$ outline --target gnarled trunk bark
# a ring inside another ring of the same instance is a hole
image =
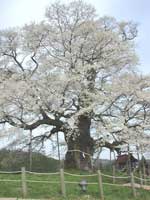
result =
[[[91,157],[93,155],[94,149],[94,141],[90,135],[90,130],[91,120],[88,116],[84,115],[80,115],[78,119],[78,128],[79,134],[74,139],[71,136],[67,142],[68,148],[65,159],[65,167],[70,168],[74,168],[86,170],[90,170],[92,168]],[[81,153],[84,152],[86,153]]]

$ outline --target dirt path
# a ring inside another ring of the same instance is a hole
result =
[[[17,198],[0,198],[0,200],[17,200]]]
[[[141,188],[146,190],[150,190],[150,186],[149,185],[145,185],[141,186],[141,185],[136,183],[135,186],[135,188]],[[128,184],[123,184],[124,186],[131,187],[131,183],[126,183]]]

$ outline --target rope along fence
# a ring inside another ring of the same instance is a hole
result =
[[[21,171],[14,171],[10,172],[4,171],[0,171],[0,174],[5,174],[9,176],[11,174],[21,174],[21,179],[12,179],[14,180],[3,178],[5,179],[0,179],[0,182],[17,182],[21,184],[22,192],[22,198],[26,198],[28,194],[28,183],[36,183],[51,184],[55,184],[60,185],[61,193],[63,197],[66,197],[66,190],[67,184],[71,184],[79,185],[79,181],[66,180],[66,177],[74,177],[82,179],[89,178],[94,178],[94,183],[93,180],[87,182],[87,185],[97,185],[101,200],[105,199],[104,198],[104,193],[103,188],[105,185],[117,187],[131,187],[133,194],[134,197],[138,196],[137,195],[136,189],[140,188],[148,190],[150,190],[150,184],[148,186],[148,182],[149,184],[150,182],[150,178],[146,178],[135,176],[132,172],[130,176],[112,176],[107,174],[103,174],[99,169],[98,172],[94,174],[74,174],[66,172],[62,169],[61,168],[59,172],[51,173],[42,173],[36,172],[26,171],[24,167],[22,167]],[[60,179],[55,181],[45,180],[30,180],[26,178],[28,174],[32,175],[41,176],[46,176],[51,175],[60,177],[58,178]],[[114,180],[126,180],[126,182],[116,183],[117,182],[114,183]],[[106,182],[104,182],[108,179],[110,180]],[[104,181],[102,180],[106,178],[106,180]],[[113,180],[112,184],[110,179],[111,180]]]

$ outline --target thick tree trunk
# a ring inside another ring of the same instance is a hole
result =
[[[78,128],[79,134],[73,140],[73,137],[69,137],[71,138],[67,141],[68,149],[68,150],[66,154],[65,163],[65,167],[70,168],[74,168],[86,170],[90,170],[92,168],[91,157],[93,155],[94,149],[94,141],[91,137],[90,134],[90,130],[91,120],[88,116],[84,115],[80,115],[78,119]],[[86,153],[81,153],[84,152]],[[74,151],[71,151],[72,150]]]

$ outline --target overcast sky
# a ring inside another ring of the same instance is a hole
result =
[[[132,20],[138,23],[139,27],[138,26],[139,31],[137,43],[137,52],[140,58],[140,65],[139,67],[142,72],[146,73],[150,73],[150,61],[149,57],[150,47],[150,24],[149,20],[150,16],[150,0],[84,0],[87,2],[92,4],[96,7],[97,11],[100,16],[107,15],[113,16],[120,20]],[[10,27],[23,25],[24,23],[28,23],[31,21],[39,21],[44,18],[45,7],[55,0],[0,0],[0,29],[6,28]],[[71,0],[59,0],[64,2],[68,2]]]

